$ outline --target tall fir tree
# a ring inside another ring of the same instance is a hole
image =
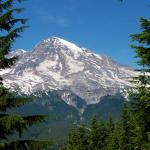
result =
[[[107,135],[108,137],[106,127],[104,122],[101,120],[99,122],[99,133],[100,137],[99,138],[98,149],[96,150],[102,149],[100,150],[105,150],[106,143]]]
[[[19,37],[21,32],[23,32],[24,29],[28,27],[24,25],[26,24],[27,19],[23,19],[17,18],[14,17],[15,13],[21,13],[23,10],[23,8],[14,8],[13,5],[15,1],[16,0],[1,0],[0,3],[0,29],[1,33],[0,38],[0,68],[4,68],[9,67],[13,64],[16,59],[16,57],[9,58],[6,56],[11,50],[13,44],[17,37]],[[22,24],[18,27],[15,27],[16,23],[17,24],[19,23]],[[18,0],[18,2],[21,2],[23,0]]]
[[[28,98],[24,97],[17,96],[4,87],[3,88],[2,81],[0,83],[0,149],[3,150],[41,150],[46,147],[51,143],[48,141],[32,140],[28,139],[22,140],[20,139],[24,130],[28,128],[30,126],[38,122],[45,120],[45,116],[41,115],[33,115],[29,116],[21,115],[14,113],[8,113],[8,111],[6,110],[16,107],[18,107],[27,103],[31,101]],[[17,13],[21,13],[23,10],[23,8],[14,8],[14,3],[17,2],[22,2],[22,0],[1,0],[0,3],[0,33],[1,31],[0,40],[0,69],[3,69],[12,66],[17,58],[15,57],[9,58],[7,55],[11,50],[13,44],[17,37],[19,37],[21,32],[26,28],[25,24],[27,20],[25,19],[15,18],[15,14]],[[15,134],[13,133],[18,133],[19,139],[14,140],[10,141],[8,139],[9,135]]]
[[[133,82],[137,85],[136,86],[133,93],[131,93],[131,96],[133,100],[133,110],[136,116],[137,120],[138,127],[136,127],[136,131],[137,129],[140,133],[140,140],[141,145],[138,145],[138,149],[149,149],[150,147],[150,102],[150,20],[144,18],[140,18],[140,26],[142,31],[138,34],[131,35],[132,40],[139,43],[136,45],[132,45],[132,48],[134,48],[136,53],[136,57],[138,58],[138,64],[140,68],[140,69],[137,70],[141,73],[140,74],[138,77],[135,77]],[[139,136],[136,137],[138,140]]]
[[[98,122],[95,115],[94,115],[91,121],[91,123],[89,133],[89,137],[88,135],[89,139],[89,146],[90,150],[100,150],[98,149],[103,150],[105,149],[106,141],[107,134],[105,124],[101,121]]]
[[[122,150],[132,150],[133,146],[132,148],[132,143],[131,138],[133,134],[132,131],[133,131],[133,127],[132,123],[131,114],[127,105],[128,104],[124,104],[124,107],[122,113],[120,125],[120,134],[119,139],[120,137],[119,144],[119,149]]]
[[[88,135],[89,139],[89,145],[90,149],[96,149],[98,147],[99,139],[99,127],[98,122],[96,116],[97,115],[94,115],[91,121],[89,132],[89,137]]]
[[[70,132],[67,142],[65,145],[66,145],[64,149],[67,150],[88,150],[89,148],[88,143],[88,139],[87,135],[88,129],[82,124],[80,125],[78,126],[80,127],[77,127]]]
[[[115,124],[114,123],[111,115],[110,114],[107,124],[107,132],[109,133],[113,133],[115,128]]]
[[[118,133],[117,135],[118,130],[116,130],[116,127],[114,122],[113,121],[112,117],[110,115],[107,125],[106,129],[107,127],[107,134],[106,143],[105,150],[118,150],[119,148],[119,144]]]

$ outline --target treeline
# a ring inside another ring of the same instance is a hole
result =
[[[142,139],[141,134],[138,130],[139,128],[137,123],[133,116],[134,116],[129,110],[127,104],[125,104],[122,112],[120,120],[116,122],[115,123],[110,115],[110,117],[108,121],[104,122],[101,120],[97,120],[96,116],[93,116],[92,121],[91,119],[90,125],[85,125],[81,123],[77,128],[72,129],[67,139],[66,138],[66,143],[64,143],[62,150],[145,150],[143,149],[148,150],[148,149],[150,145],[144,141]]]

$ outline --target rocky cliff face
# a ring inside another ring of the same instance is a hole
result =
[[[74,44],[57,37],[51,37],[45,40],[44,40],[37,44],[31,52],[27,52],[23,50],[17,50],[16,52],[12,52],[9,56],[19,55],[19,58],[15,65],[12,68],[0,71],[0,75],[3,77],[5,86],[8,87],[14,91],[30,95],[40,91],[45,92],[52,90],[61,90],[70,91],[85,100],[87,104],[99,103],[100,97],[107,95],[113,95],[119,92],[121,92],[126,88],[131,86],[130,81],[131,77],[137,74],[131,69],[123,65],[121,65],[112,60],[110,57],[98,55],[85,48],[80,47]],[[67,99],[68,95],[67,93],[62,95],[63,100],[68,104],[72,105],[71,99]]]

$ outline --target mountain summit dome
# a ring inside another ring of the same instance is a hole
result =
[[[52,50],[59,51],[61,47],[62,49],[64,49],[62,50],[69,54],[70,52],[70,55],[74,56],[74,58],[76,58],[80,56],[84,51],[84,49],[78,46],[77,45],[67,41],[61,38],[55,37],[50,37],[40,42],[34,49],[35,50],[36,50],[38,49],[38,51],[40,46],[40,50],[43,50],[44,48],[44,52],[46,49],[47,51]],[[53,49],[50,48],[54,47],[53,48]]]

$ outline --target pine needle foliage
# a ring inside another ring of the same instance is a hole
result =
[[[28,103],[32,101],[28,98],[26,97],[18,96],[8,90],[10,89],[5,88],[2,83],[2,79],[0,76],[0,150],[40,150],[45,149],[51,145],[51,141],[45,141],[33,139],[27,139],[23,140],[22,137],[23,132],[31,126],[46,119],[46,117],[42,115],[31,115],[29,116],[23,115],[16,113],[9,113],[8,109],[19,107]],[[11,50],[16,38],[20,37],[21,31],[22,33],[26,27],[27,29],[26,23],[27,19],[21,18],[16,18],[16,14],[19,14],[25,9],[21,8],[15,8],[15,3],[20,3],[24,0],[0,0],[0,54],[0,69],[4,69],[12,66],[17,59],[17,57],[8,57],[8,55]],[[18,133],[19,140],[15,139],[13,141],[9,141],[9,136],[15,134]]]
[[[14,6],[15,0],[1,0],[0,3],[0,29],[1,33],[0,38],[0,68],[4,68],[9,67],[14,63],[17,58],[16,57],[8,58],[6,55],[10,52],[14,42],[15,42],[16,38],[20,37],[21,36],[20,33],[24,31],[25,27],[26,29],[27,27],[25,24],[27,20],[28,19],[16,18],[15,19],[15,14],[19,14],[20,13],[25,9],[21,8],[14,8]],[[19,3],[23,1],[22,0],[18,0]]]
[[[135,141],[139,141],[141,143],[136,143],[137,145],[136,147],[139,149],[149,149],[150,145],[150,120],[150,20],[147,19],[142,17],[141,19],[140,17],[140,22],[141,32],[137,34],[131,35],[132,40],[139,44],[134,45],[130,46],[135,49],[136,56],[138,60],[138,65],[140,66],[139,73],[140,71],[140,75],[139,76],[134,78],[133,82],[134,82],[136,87],[135,87],[133,92],[131,93],[131,97],[133,100],[133,109],[138,126],[136,127],[137,133],[140,133],[140,140],[138,140],[139,136],[136,136],[137,140],[136,138]]]

